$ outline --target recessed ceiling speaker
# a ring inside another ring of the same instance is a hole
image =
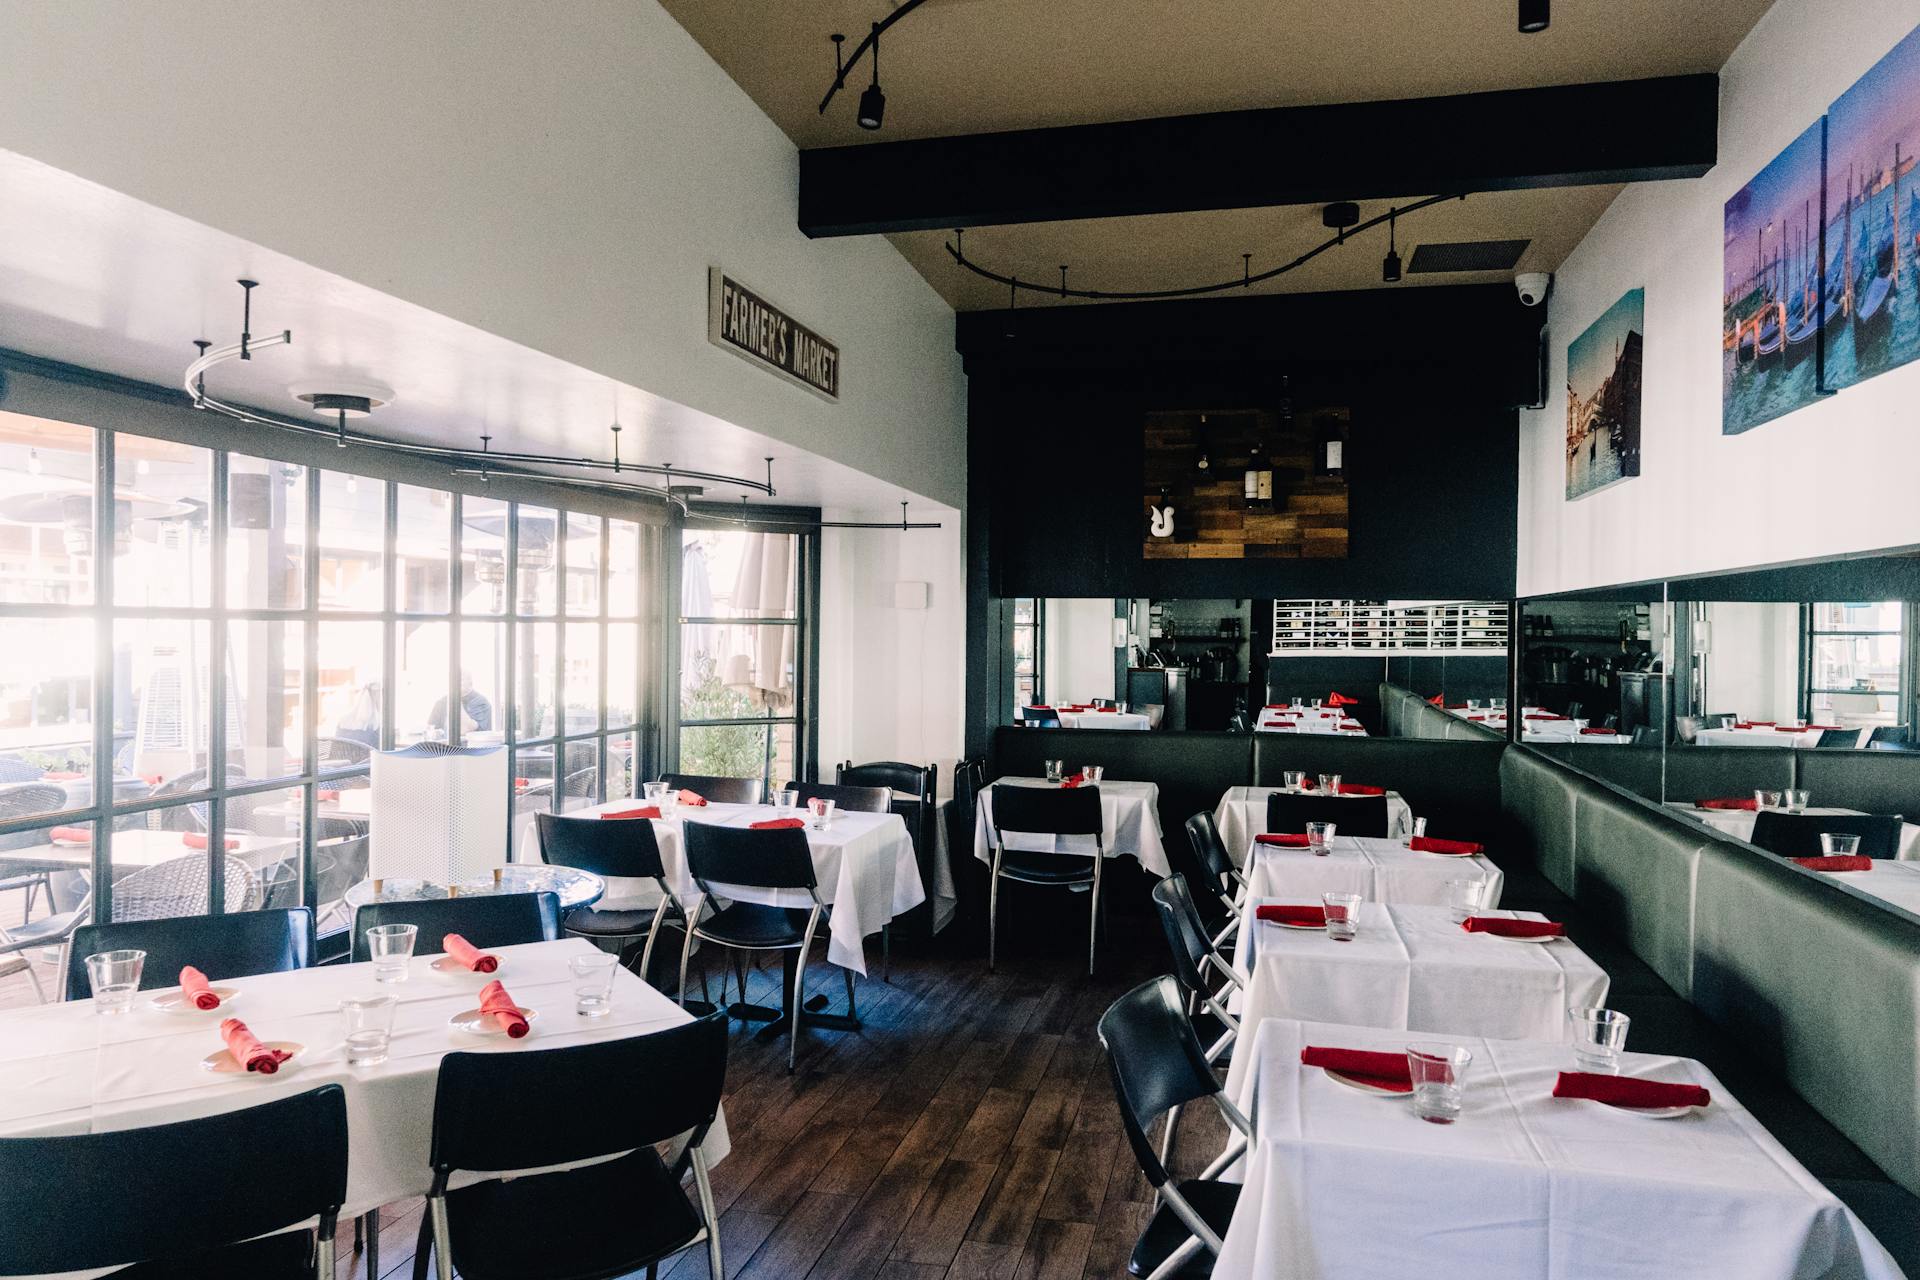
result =
[[[353,418],[369,416],[374,410],[392,403],[395,395],[392,389],[381,384],[354,380],[336,379],[328,381],[296,384],[288,389],[292,396],[316,412]]]

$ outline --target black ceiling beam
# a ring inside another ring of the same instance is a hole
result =
[[[1463,192],[1529,189],[1699,177],[1717,160],[1718,78],[1704,74],[1414,99],[1254,110],[803,150],[800,155],[799,227],[809,237],[824,237]]]

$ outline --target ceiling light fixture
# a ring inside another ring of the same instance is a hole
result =
[[[861,128],[874,132],[882,127],[886,103],[885,96],[878,83],[879,26],[876,22],[871,35],[871,67],[872,79],[867,89],[863,91],[858,105],[857,122]]]
[[[870,50],[873,54],[872,78],[868,88],[862,92],[856,119],[860,127],[869,130],[880,130],[884,119],[885,97],[878,84],[877,61],[878,39],[882,33],[920,6],[926,0],[902,0],[886,18],[872,25],[870,34],[855,47],[851,55],[842,59],[845,35],[836,33],[829,37],[835,47],[835,78],[818,106],[818,112],[823,115],[838,92],[846,86],[847,77]]]
[[[1397,211],[1390,208],[1389,215],[1390,245],[1382,265],[1382,278],[1384,283],[1398,283],[1402,277],[1402,261],[1397,252],[1396,229]]]
[[[1518,0],[1518,32],[1525,34],[1537,34],[1548,29],[1551,19],[1551,0]]]

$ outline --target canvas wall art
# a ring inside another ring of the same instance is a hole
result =
[[[1807,130],[1725,203],[1723,227],[1723,434],[1735,435],[1805,406],[1821,396],[1819,349],[1824,318],[1821,297],[1822,178],[1826,131],[1824,119]]]
[[[1645,290],[1637,288],[1626,293],[1568,347],[1568,415],[1566,437],[1566,497],[1570,501],[1640,474],[1642,378]]]

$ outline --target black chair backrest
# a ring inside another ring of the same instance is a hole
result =
[[[357,963],[371,959],[365,931],[384,924],[414,924],[418,930],[414,954],[423,955],[444,952],[444,935],[456,932],[480,949],[554,940],[560,936],[559,896],[552,892],[481,895],[420,901],[375,902],[359,908],[355,915],[352,942],[352,959]]]
[[[538,836],[543,858],[549,864],[575,868],[603,877],[644,878],[662,879],[665,873],[652,822],[642,819],[613,819],[569,817],[542,812],[536,815]]]
[[[0,819],[22,818],[44,813],[58,812],[68,807],[65,791],[60,787],[49,783],[33,782],[18,782],[0,786]],[[34,833],[34,839],[45,839],[37,833]]]
[[[761,803],[763,787],[761,779],[674,773],[662,773],[659,780],[679,789],[692,791],[715,803],[742,804],[751,805]]]
[[[1902,833],[1903,819],[1902,815],[1825,815],[1795,814],[1766,810],[1757,814],[1751,844],[1786,857],[1815,856],[1822,854],[1820,837],[1822,833],[1848,834],[1860,836],[1858,856],[1880,859],[1897,858]]]
[[[1304,834],[1308,822],[1333,822],[1339,835],[1367,837],[1385,837],[1389,834],[1387,801],[1385,797],[1343,797],[1276,793],[1268,797],[1266,829],[1270,833]]]
[[[1660,730],[1654,727],[1642,725],[1634,728],[1632,732],[1629,745],[1636,746],[1660,746]]]
[[[810,800],[816,798],[833,800],[838,809],[857,812],[889,813],[892,806],[892,794],[889,788],[792,781],[783,789],[796,791],[803,806]]]
[[[1905,724],[1888,726],[1878,726],[1872,730],[1869,741],[1873,743],[1907,743],[1910,737],[1909,726]]]
[[[974,837],[979,792],[984,785],[985,765],[983,759],[959,759],[954,766],[953,797],[946,814],[946,836],[948,850],[959,850],[971,847]]]
[[[806,831],[792,828],[759,829],[726,827],[690,820],[683,825],[689,873],[701,885],[722,884],[781,889],[812,889],[818,883]]]
[[[1704,727],[1710,729],[1724,729],[1732,727],[1738,720],[1736,713],[1708,713],[1704,718]]]
[[[1116,1000],[1102,1016],[1096,1031],[1108,1057],[1108,1063],[1124,1128],[1138,1164],[1153,1187],[1163,1186],[1169,1178],[1147,1133],[1159,1116],[1170,1108],[1218,1093],[1220,1089],[1183,1007],[1179,987],[1174,978],[1165,976],[1147,981]]]
[[[1098,785],[1085,785],[1073,788],[1040,787],[1016,784],[1003,784],[993,787],[991,813],[993,825],[997,831],[1065,835],[1098,835],[1104,831],[1103,814]]]
[[[878,787],[909,796],[923,806],[932,807],[935,798],[937,767],[933,765],[921,766],[892,761],[884,761],[855,765],[845,761],[837,767],[835,781],[841,785],[861,787]]]
[[[535,1052],[447,1054],[439,1063],[430,1161],[437,1174],[458,1170],[505,1172],[578,1162],[647,1146],[693,1131],[688,1149],[703,1140],[718,1111],[726,1073],[728,1013],[723,1008],[697,1020],[645,1035]]]
[[[1233,872],[1233,864],[1210,812],[1200,811],[1186,821],[1184,828],[1201,873],[1203,888],[1216,899],[1230,899],[1235,895],[1229,886]]]
[[[143,990],[177,985],[182,966],[193,965],[214,981],[304,968],[310,964],[314,916],[308,907],[84,925],[75,931],[68,949],[65,980],[66,1000],[85,999],[92,994],[85,962],[87,956],[108,950],[135,949],[147,952],[140,985]]]
[[[346,1195],[348,1139],[344,1091],[335,1083],[306,1092],[259,1102],[209,1117],[147,1127],[68,1136],[0,1139],[0,1274],[17,1275],[183,1260],[212,1248],[283,1230],[319,1215],[328,1228]]]
[[[1204,994],[1207,988],[1201,967],[1210,951],[1209,941],[1184,878],[1177,873],[1159,881],[1152,891],[1152,899],[1170,948],[1173,964],[1173,974],[1189,994]]]
[[[1029,707],[1021,710],[1020,721],[1028,727],[1040,728],[1044,727],[1059,728],[1061,723],[1058,713],[1054,710]]]
[[[1815,748],[1838,748],[1855,749],[1859,744],[1859,729],[1841,728],[1822,730]]]

